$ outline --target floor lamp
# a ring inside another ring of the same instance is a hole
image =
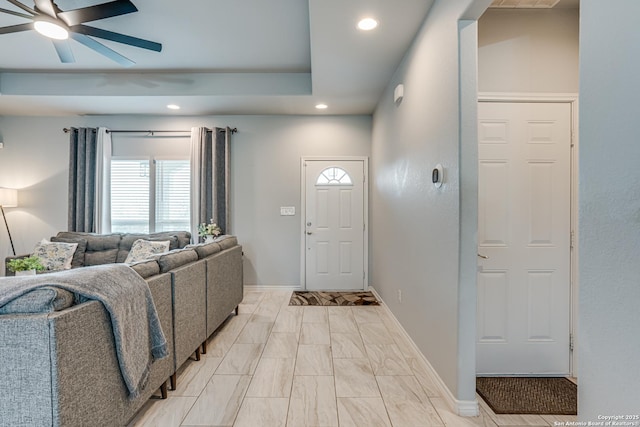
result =
[[[14,246],[9,228],[4,211],[4,207],[17,207],[17,189],[0,188],[0,210],[2,214],[13,253],[14,257],[16,254]]]

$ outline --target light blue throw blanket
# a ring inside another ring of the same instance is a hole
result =
[[[123,379],[132,398],[137,397],[147,382],[152,361],[168,356],[167,344],[148,285],[133,269],[123,264],[108,264],[34,276],[27,276],[4,278],[0,284],[0,307],[35,289],[43,287],[58,287],[74,293],[79,303],[89,300],[96,300],[102,303],[110,315],[116,351]]]

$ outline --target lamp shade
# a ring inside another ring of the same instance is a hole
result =
[[[0,206],[5,207],[18,207],[18,192],[16,189],[0,188]]]

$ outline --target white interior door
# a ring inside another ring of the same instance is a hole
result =
[[[305,196],[305,218],[304,222],[305,244],[305,281],[307,290],[363,290],[365,286],[365,164],[364,160],[342,160],[338,161],[318,160],[304,160]]]
[[[570,218],[571,184],[570,174],[571,138],[571,108],[569,103],[519,103],[479,102],[479,205],[478,246],[479,257],[478,290],[478,319],[477,374],[536,374],[567,375],[570,369]]]

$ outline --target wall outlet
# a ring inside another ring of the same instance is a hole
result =
[[[295,207],[280,207],[280,215],[283,216],[294,216],[295,214]]]
[[[398,289],[400,290],[397,290],[397,298],[399,303],[402,303],[402,290]]]

